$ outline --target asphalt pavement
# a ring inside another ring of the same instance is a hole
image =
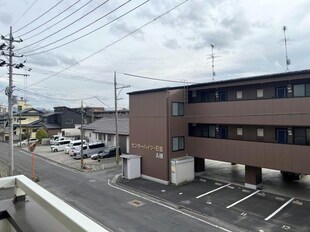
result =
[[[220,218],[215,221],[196,213],[176,208],[157,199],[138,194],[134,191],[123,189],[109,181],[122,170],[113,168],[115,169],[100,170],[92,172],[81,172],[47,160],[37,156],[36,161],[35,172],[40,180],[38,184],[62,199],[69,204],[95,220],[112,231],[181,231],[244,231],[233,225],[223,222]],[[15,148],[15,174],[23,174],[30,178],[31,176],[31,155],[28,153]],[[2,165],[8,165],[8,145],[4,143],[0,143],[0,161]]]

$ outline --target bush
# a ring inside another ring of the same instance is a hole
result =
[[[46,130],[43,128],[39,128],[36,133],[36,139],[38,139],[41,143],[42,139],[47,138],[48,138],[48,134]]]

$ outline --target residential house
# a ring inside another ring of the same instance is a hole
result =
[[[100,141],[105,142],[107,147],[111,147],[116,145],[116,135],[115,119],[114,115],[106,115],[106,116],[94,122],[89,124],[84,127],[84,133],[85,137],[90,143]],[[129,122],[128,115],[124,114],[125,115],[119,115],[118,123],[119,143],[122,153],[129,153],[129,132],[128,128]]]
[[[14,138],[14,140],[18,140],[20,138],[20,134],[26,133],[26,132],[30,133],[30,138],[35,138],[37,129],[41,127],[39,123],[44,112],[41,111],[33,108],[29,108],[18,112],[15,112],[13,115]]]

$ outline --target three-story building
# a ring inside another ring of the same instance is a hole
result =
[[[241,164],[245,165],[245,186],[256,188],[262,183],[262,168],[279,170],[285,173],[297,173],[310,174],[310,70],[299,71],[204,83],[181,87],[165,88],[140,91],[130,93],[130,119],[129,124],[131,148],[130,153],[142,155],[142,176],[167,184],[170,180],[170,159],[187,155],[195,157],[195,171],[200,172],[205,170],[204,159],[209,159]]]

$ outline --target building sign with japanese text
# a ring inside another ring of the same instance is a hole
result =
[[[136,143],[131,143],[131,147],[135,149],[140,149],[144,150],[155,151],[161,153],[163,152],[163,146],[155,145],[148,145]]]

